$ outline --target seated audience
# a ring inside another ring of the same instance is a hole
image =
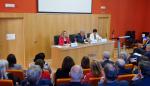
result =
[[[150,62],[150,50],[148,53],[147,51],[144,55]]]
[[[88,78],[95,77],[101,77],[102,75],[101,71],[102,69],[101,64],[97,61],[92,61],[91,64],[90,69],[91,67],[91,72],[86,74],[84,78],[85,81],[88,81],[90,79]]]
[[[127,81],[118,81],[117,78],[118,73],[117,69],[113,64],[109,63],[106,65],[105,64],[104,71],[105,75],[103,76],[98,84],[98,86],[129,86]]]
[[[48,84],[46,83],[47,84],[43,83],[43,80],[40,80],[42,72],[41,68],[39,67],[41,66],[36,65],[32,65],[27,71],[27,78],[26,79],[22,81],[21,86],[52,86],[52,84]],[[44,82],[51,82],[47,80],[47,81]]]
[[[89,69],[90,67],[90,60],[88,56],[84,56],[81,61],[81,67],[84,69]]]
[[[17,70],[21,70],[22,69],[21,65],[17,64],[17,62],[16,58],[14,54],[10,54],[7,56],[8,66],[9,64],[8,69]]]
[[[75,65],[75,64],[73,60],[70,56],[66,56],[63,61],[62,66],[62,67],[57,69],[55,76],[55,82],[56,80],[56,79],[61,78],[68,78],[69,76],[69,74],[71,67]]]
[[[133,82],[131,86],[149,86],[150,78],[150,61],[143,61],[143,60],[139,62],[139,67],[140,65],[141,72],[143,76],[144,77],[140,79]],[[137,77],[138,77],[138,76],[137,75]]]
[[[93,33],[91,33],[89,38],[90,40],[91,41],[95,41],[93,40],[99,41],[103,38],[102,37],[101,38],[97,32],[97,29],[93,29]]]
[[[66,31],[63,31],[59,37],[59,45],[63,45],[62,46],[66,44],[70,44],[70,40],[69,36]]]
[[[83,77],[83,72],[82,68],[78,65],[76,65],[72,67],[70,71],[71,82],[67,84],[59,85],[62,86],[91,86],[88,84],[84,84],[86,83],[81,82],[81,80]]]
[[[107,63],[111,63],[114,64],[114,62],[110,60],[110,52],[108,51],[104,51],[103,56],[103,62],[102,60],[101,64],[103,68]]]
[[[116,61],[116,65],[118,70],[118,75],[128,74],[132,73],[132,69],[125,69],[124,65],[125,67],[125,61],[123,59],[119,59]]]
[[[14,85],[15,86],[16,86],[17,81],[19,85],[20,81],[19,78],[14,76],[10,73],[9,73],[6,71],[8,67],[8,61],[4,60],[0,60],[0,79],[9,79],[13,81]]]
[[[42,70],[41,79],[45,79],[50,80],[50,75],[49,71],[43,69],[44,67],[44,61],[42,59],[38,59],[37,61],[36,59],[35,65],[39,65],[40,66]]]
[[[132,73],[137,74],[138,72],[138,64],[142,57],[142,55],[137,53],[135,53],[129,57],[129,63],[134,65],[134,67],[132,71]]]
[[[127,62],[128,56],[127,52],[123,51],[125,52],[121,52],[119,56],[119,58],[123,59],[127,65],[128,60]]]
[[[34,57],[34,62],[30,64],[29,63],[29,68],[31,65],[35,65],[35,63],[38,59],[42,59],[44,62],[43,70],[48,70],[51,74],[52,72],[50,65],[45,61],[44,60],[45,58],[45,54],[41,52],[41,53],[36,54],[35,59]]]
[[[150,44],[147,44],[145,50],[146,52],[150,52]]]
[[[81,43],[85,43],[86,42],[86,38],[85,33],[84,31],[79,31],[81,32],[77,34],[76,39],[77,37],[77,42]]]

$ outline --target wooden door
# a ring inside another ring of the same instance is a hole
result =
[[[23,19],[21,18],[3,18],[1,19],[0,20],[0,54],[2,58],[6,59],[8,54],[12,53],[15,54],[17,61],[17,63],[22,65],[23,67],[25,62],[24,57],[24,44],[23,29]],[[7,35],[9,34],[15,34],[15,39],[13,40],[8,40],[7,37],[8,39]]]

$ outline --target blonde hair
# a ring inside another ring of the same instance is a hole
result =
[[[93,75],[98,77],[99,76],[101,75],[101,67],[102,69],[100,62],[99,62],[95,60],[94,59],[91,63],[91,71]]]

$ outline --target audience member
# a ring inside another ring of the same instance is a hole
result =
[[[107,63],[111,63],[114,64],[114,62],[110,60],[110,52],[108,51],[104,51],[103,56],[103,62],[102,60],[101,64],[103,68]]]
[[[51,80],[50,79],[50,75],[49,71],[43,69],[44,67],[44,61],[42,59],[38,59],[37,61],[36,59],[35,65],[39,65],[40,66],[42,70],[41,79]]]
[[[90,67],[90,60],[88,56],[84,56],[81,61],[81,67],[84,69],[89,69]]]
[[[66,31],[62,31],[61,35],[59,37],[59,45],[71,44],[70,43],[70,39]]]
[[[146,53],[148,50],[150,53],[150,44],[147,44],[145,49]]]
[[[117,79],[118,71],[117,69],[113,64],[109,63],[105,65],[104,70],[104,74],[105,72],[104,78],[103,76],[98,84],[98,86],[129,86],[127,81],[119,81],[115,79]]]
[[[62,64],[62,68],[57,69],[55,76],[55,82],[56,80],[56,79],[61,78],[65,78],[69,77],[69,74],[71,67],[75,65],[74,61],[73,60],[70,56],[66,56],[64,59]]]
[[[138,80],[134,81],[131,86],[149,86],[150,76],[150,61],[143,61],[143,60],[139,62],[139,67],[140,65],[141,72],[143,76],[143,78]]]
[[[88,78],[95,77],[101,77],[102,75],[101,71],[102,69],[101,64],[97,61],[92,61],[91,64],[90,69],[91,67],[91,70],[89,74],[88,72],[85,76],[84,80],[87,81],[90,79]]]
[[[49,65],[45,60],[45,54],[41,52],[41,53],[36,54],[35,58],[34,59],[34,63],[29,64],[29,68],[31,65],[35,65],[35,63],[38,59],[42,59],[44,61],[43,70],[48,70],[51,74],[52,72],[51,67]]]
[[[72,67],[70,71],[71,82],[70,83],[61,85],[62,86],[91,86],[88,84],[82,83],[81,80],[83,77],[83,72],[82,68],[78,65],[76,65]]]
[[[8,61],[4,60],[0,60],[0,79],[8,79],[13,80],[13,84],[16,85],[17,81],[19,84],[20,82],[19,78],[14,76],[10,73],[9,73],[6,71],[8,67]]]
[[[124,65],[125,67],[125,63],[124,59],[119,59],[116,61],[116,65],[118,69],[118,75],[128,74],[132,73],[132,69],[125,69]]]
[[[11,69],[14,70],[12,69],[17,70],[21,70],[22,68],[20,64],[17,64],[17,62],[16,58],[14,54],[10,54],[7,56],[8,66],[9,64],[8,69]]]
[[[147,51],[144,55],[150,62],[150,50],[148,53]]]
[[[85,32],[81,30],[80,33],[77,34],[76,39],[77,37],[77,42],[81,43],[85,43],[87,38],[86,39]]]
[[[123,59],[127,65],[128,60],[127,62],[128,58],[128,56],[127,52],[124,51],[120,53],[119,58]]]

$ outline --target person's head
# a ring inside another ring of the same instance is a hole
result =
[[[85,33],[82,29],[80,32],[81,37],[82,36],[86,35],[85,34]]]
[[[4,77],[2,76],[4,76],[8,66],[8,61],[6,60],[0,60],[0,79]]]
[[[97,77],[101,75],[101,70],[102,68],[100,62],[96,61],[97,60],[93,60],[91,63],[91,68],[90,66],[92,74],[95,76],[97,76]]]
[[[66,31],[62,31],[61,36],[64,37],[68,37],[68,33]]]
[[[41,53],[36,54],[34,60],[35,63],[37,61],[35,60],[42,59],[44,62],[45,56],[45,54],[41,52]]]
[[[34,85],[38,84],[39,79],[40,81],[42,71],[40,67],[41,66],[36,65],[32,65],[27,71],[27,79],[30,84]]]
[[[146,76],[146,75],[150,76],[150,61],[141,60],[139,63],[139,66],[141,70],[142,75]]]
[[[145,51],[146,49],[146,51],[150,51],[150,44],[147,44],[146,47]]]
[[[90,60],[88,56],[84,56],[81,61],[81,66],[83,69],[87,69],[90,68]]]
[[[37,61],[36,59],[35,65],[39,65],[41,68],[42,70],[44,66],[44,61],[42,59],[38,59]]]
[[[125,52],[121,52],[119,56],[119,58],[123,59],[126,63],[127,61],[128,56],[127,52],[123,51]]]
[[[17,63],[16,58],[14,54],[10,54],[7,56],[7,60],[9,64],[9,67],[14,67],[14,63],[15,65]]]
[[[93,33],[96,34],[97,33],[97,29],[93,29]]]
[[[138,65],[139,62],[142,57],[142,55],[138,53],[134,53],[134,54],[130,56],[129,61],[131,64]]]
[[[66,56],[63,61],[62,66],[62,70],[65,70],[70,71],[71,67],[75,65],[74,61],[73,60],[70,56]]]
[[[109,60],[110,58],[110,52],[108,51],[104,51],[103,56],[103,60]]]
[[[133,51],[133,53],[137,53],[143,55],[144,55],[145,51],[141,48],[135,48]]]
[[[70,74],[71,77],[73,81],[80,81],[83,77],[83,71],[81,67],[82,66],[76,65],[74,65],[71,69],[69,74]]]
[[[104,72],[105,74],[106,80],[112,81],[116,80],[118,73],[118,71],[116,67],[114,66],[116,65],[110,64],[106,64],[104,68]]]
[[[119,68],[124,68],[125,64],[125,61],[122,59],[118,59],[116,62],[116,64],[118,67]]]

